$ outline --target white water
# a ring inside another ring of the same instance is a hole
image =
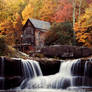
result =
[[[70,86],[73,86],[74,84],[73,80],[74,76],[73,78],[71,71],[72,66],[73,66],[78,62],[77,58],[76,60],[71,60],[73,61],[70,60],[66,61],[61,64],[60,71],[59,71],[66,81],[67,78],[70,82]]]
[[[72,71],[75,71],[76,66],[78,67],[80,63],[80,60],[76,59],[77,60],[72,60],[62,61],[61,64],[59,72],[56,74],[47,76],[43,76],[40,66],[38,62],[33,60],[21,60],[21,61],[23,65],[23,72],[24,80],[21,84],[19,88],[18,86],[18,89],[16,89],[16,91],[17,92],[17,90],[19,89],[21,90],[22,88],[24,92],[28,92],[28,91],[30,92],[32,90],[36,92],[42,91],[43,92],[44,90],[47,91],[54,91],[56,92],[57,90],[62,91],[59,89],[66,89],[65,91],[63,90],[62,92],[67,92],[67,90],[75,89],[88,88],[86,89],[92,88],[92,86],[89,85],[89,81],[88,83],[86,79],[86,75],[87,75],[89,70],[88,66],[91,61],[86,61],[84,64],[84,73],[83,73],[84,75],[83,76],[75,75],[72,74]],[[5,79],[4,74],[4,58],[2,58],[1,63],[0,72],[1,70],[0,74],[1,72],[0,76],[1,74],[0,79],[0,89],[4,89],[4,83]],[[76,86],[76,78],[82,78],[82,85],[78,86]]]
[[[89,88],[89,86],[85,86],[84,83],[85,81],[86,83],[85,78],[87,70],[87,68],[88,60],[84,65],[84,76],[74,76],[72,75],[72,71],[74,71],[75,67],[79,65],[80,64],[80,60],[76,59],[77,60],[70,60],[61,62],[61,64],[60,69],[58,73],[53,75],[45,76],[42,75],[42,71],[41,70],[38,62],[31,60],[22,60],[25,79],[26,81],[27,82],[23,81],[20,87],[21,88],[23,88],[25,90],[32,89],[30,90],[35,89],[33,90],[40,89],[69,89],[73,88],[71,89],[76,88]],[[82,78],[82,85],[80,86],[76,86],[76,79],[78,78]]]
[[[22,88],[26,85],[24,84],[29,81],[29,79],[33,80],[31,79],[35,78],[39,76],[42,76],[42,72],[40,68],[39,63],[33,60],[27,60],[29,59],[25,60],[22,59],[21,61],[23,65],[23,72],[24,74],[23,75],[25,79],[24,80],[21,84],[19,88],[18,86],[18,89]]]
[[[37,63],[37,65],[39,68],[38,67],[40,74],[41,75],[42,75],[41,70],[39,66],[39,65],[36,61],[29,61],[31,62],[31,66],[33,67],[29,67],[30,65],[28,60],[27,62],[24,60],[22,61],[24,66],[24,71],[25,69],[24,74],[27,76],[24,76],[30,78],[30,79],[27,83],[25,89],[30,89],[45,88],[46,89],[47,88],[51,89],[52,88],[58,89],[63,88],[67,88],[67,86],[73,86],[73,77],[71,73],[71,69],[73,64],[74,64],[79,60],[66,61],[62,62],[61,65],[59,72],[57,74],[48,76],[38,76],[38,78],[35,70],[34,63],[32,62],[35,62],[35,65]]]
[[[0,71],[1,71],[0,78],[0,89],[4,89],[4,83],[5,79],[4,74],[4,58],[2,56],[1,60],[1,64]]]
[[[42,72],[38,63],[38,62],[31,60],[22,60],[24,73],[25,78],[33,78],[38,76],[38,75],[42,76]]]

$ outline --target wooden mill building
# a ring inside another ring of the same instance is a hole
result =
[[[23,27],[21,38],[21,47],[23,51],[29,51],[34,50],[40,48],[44,46],[45,35],[47,31],[48,31],[50,27],[50,23],[45,21],[38,20],[34,19],[28,19],[24,26]]]

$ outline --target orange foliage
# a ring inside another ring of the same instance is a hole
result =
[[[21,18],[18,14],[14,15],[17,17],[15,19],[12,23],[11,19],[4,20],[0,25],[0,30],[1,30],[0,34],[3,35],[7,36],[6,37],[6,40],[9,45],[14,45],[15,44],[17,39],[19,40],[20,36],[22,31],[21,32],[22,24]]]
[[[43,5],[44,6],[40,9],[39,13],[40,11],[41,18],[39,19],[51,22],[53,22],[52,16],[54,15],[56,7],[56,3],[52,0],[44,0]]]
[[[91,3],[87,9],[86,9],[84,14],[80,16],[79,20],[75,23],[74,29],[76,33],[76,38],[78,42],[83,44],[85,46],[91,47],[92,45],[92,5]]]
[[[71,3],[67,0],[59,0],[58,5],[57,11],[55,13],[53,19],[55,22],[60,22],[71,21],[72,19],[73,8]]]

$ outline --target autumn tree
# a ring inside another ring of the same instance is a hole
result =
[[[6,20],[4,21],[0,24],[0,28],[1,30],[0,34],[6,36],[6,40],[9,45],[14,45],[14,36],[13,25],[11,21],[10,20]]]
[[[81,26],[81,30],[83,27],[80,25],[84,25],[83,23],[87,22],[87,21],[91,21],[91,18],[90,20],[87,18],[85,17],[84,19],[84,16],[88,16],[86,14],[87,11],[89,11],[85,8],[89,7],[87,6],[92,2],[92,0],[0,0],[0,31],[2,35],[6,35],[7,39],[7,41],[10,40],[9,44],[16,44],[20,38],[19,38],[21,34],[22,23],[24,24],[28,18],[34,18],[51,22],[67,22],[67,21],[72,22],[73,26],[75,25],[74,29],[75,28],[76,30],[78,26],[78,28]],[[87,30],[91,29],[91,26],[89,26],[85,29]],[[91,39],[91,37],[92,36],[88,36],[86,37],[90,37],[89,39]],[[74,31],[74,35],[75,37],[75,33]],[[85,10],[86,9],[86,10],[86,12],[83,10]],[[81,21],[85,21],[86,22],[83,22]],[[87,40],[90,42],[92,41]],[[75,23],[76,21],[76,25]],[[91,17],[91,14],[90,15]]]
[[[52,22],[52,16],[54,15],[57,3],[56,2],[58,1],[54,0],[34,0],[36,1],[30,0],[29,3],[25,8],[22,13],[23,19],[24,19],[23,24],[25,23],[28,18],[34,18],[47,21]]]
[[[23,27],[22,23],[22,19],[20,15],[16,13],[15,17],[16,15],[15,20],[13,23],[13,27],[14,33],[15,44],[19,44],[21,41],[22,28]]]
[[[23,25],[27,20],[29,18],[34,18],[39,19],[40,17],[40,15],[39,14],[42,2],[42,0],[38,0],[32,1],[34,0],[29,0],[28,6],[27,4],[25,8],[22,12],[23,21]]]
[[[74,29],[76,33],[76,38],[79,43],[82,43],[80,44],[86,46],[91,47],[92,45],[92,3],[91,5],[90,3],[89,8],[85,9],[85,13],[84,14],[80,16],[79,20],[75,23]]]
[[[0,21],[3,20],[1,21],[6,20],[8,20],[6,19],[13,16],[17,13],[19,13],[21,16],[21,13],[24,7],[25,7],[25,3],[24,0],[0,0]]]
[[[22,30],[22,20],[19,14],[15,14],[15,17],[12,21],[11,18],[8,19],[2,22],[0,25],[1,32],[0,33],[1,35],[5,35],[6,37],[7,42],[9,45],[13,45],[16,44],[16,40],[17,42],[20,38],[20,37]]]
[[[42,8],[40,10],[40,14],[41,18],[39,19],[51,22],[53,22],[52,16],[53,18],[55,11],[56,13],[57,5],[58,0],[57,1],[55,0],[44,0],[43,5],[42,3]]]
[[[5,19],[7,18],[7,7],[8,7],[5,1],[4,0],[0,0],[0,23]]]
[[[8,44],[12,45],[16,44],[16,40],[19,39],[21,31],[22,25],[22,17],[21,13],[24,8],[26,4],[24,0],[0,0],[4,2],[1,3],[0,1],[0,3],[2,6],[0,12],[0,13],[3,17],[3,19],[0,15],[0,18],[2,18],[2,20],[0,24],[0,33],[1,35],[5,35],[6,37],[6,41],[7,39]],[[1,4],[3,3],[6,5]]]
[[[59,22],[72,21],[72,16],[73,8],[71,3],[67,0],[59,0],[58,3],[57,9],[53,17],[53,19],[55,22]]]

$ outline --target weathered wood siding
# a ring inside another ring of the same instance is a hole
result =
[[[35,43],[35,29],[30,22],[28,22],[25,27],[23,33],[23,43],[25,44],[29,44],[34,45]]]
[[[39,31],[41,30],[36,29],[35,34],[35,43],[37,47],[43,47],[44,45],[45,36],[45,32]]]
[[[44,43],[46,30],[38,29],[34,27],[32,23],[28,20],[25,25],[23,29],[23,36],[22,41],[25,46],[26,44],[25,50],[28,50],[29,52],[29,48],[31,50],[35,48],[36,46],[36,48],[40,48],[44,46]]]

